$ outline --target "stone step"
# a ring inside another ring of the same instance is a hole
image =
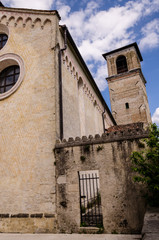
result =
[[[159,234],[155,234],[151,233],[152,234],[145,234],[142,240],[159,240]]]
[[[141,235],[133,235],[115,234],[0,234],[0,240],[141,240]]]

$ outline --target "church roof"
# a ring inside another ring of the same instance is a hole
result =
[[[5,7],[2,3],[0,0],[0,7]]]
[[[140,60],[141,61],[143,61],[143,59],[140,51],[136,42],[133,43],[120,48],[114,50],[106,53],[104,54],[103,55],[104,58],[106,59],[107,56],[112,54],[126,49],[131,47],[135,47],[137,53]]]
[[[116,132],[128,130],[134,130],[139,129],[137,130],[142,129],[143,129],[144,123],[142,122],[138,122],[134,123],[126,124],[122,125],[118,125],[112,126],[107,129],[107,133]]]

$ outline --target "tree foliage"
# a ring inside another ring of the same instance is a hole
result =
[[[140,182],[146,185],[147,191],[146,198],[148,202],[149,205],[154,206],[159,206],[159,130],[155,123],[150,126],[149,138],[143,140],[145,143],[145,149],[141,152],[133,152],[131,157],[133,165],[132,169],[134,169],[132,170],[138,174],[134,177],[134,182]]]

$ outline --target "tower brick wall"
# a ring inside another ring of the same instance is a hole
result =
[[[145,86],[146,82],[141,69],[140,61],[142,61],[142,57],[136,43],[124,47],[105,54],[103,55],[107,61],[108,69],[108,78],[107,78],[109,89],[112,113],[118,125],[119,124],[127,124],[137,122],[144,122],[151,123],[151,119],[146,90]],[[120,56],[124,56],[127,64],[127,70],[120,73],[117,72],[117,60]]]

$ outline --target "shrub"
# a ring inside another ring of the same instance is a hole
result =
[[[136,182],[140,182],[146,185],[147,191],[146,195],[145,196],[147,200],[147,202],[150,206],[154,206],[158,207],[159,205],[159,130],[156,124],[152,124],[150,128],[149,134],[149,138],[143,140],[146,144],[146,145],[145,149],[141,152],[133,152],[131,157],[133,165],[132,169],[133,169],[134,172],[139,173],[135,176],[134,177],[134,181]]]

